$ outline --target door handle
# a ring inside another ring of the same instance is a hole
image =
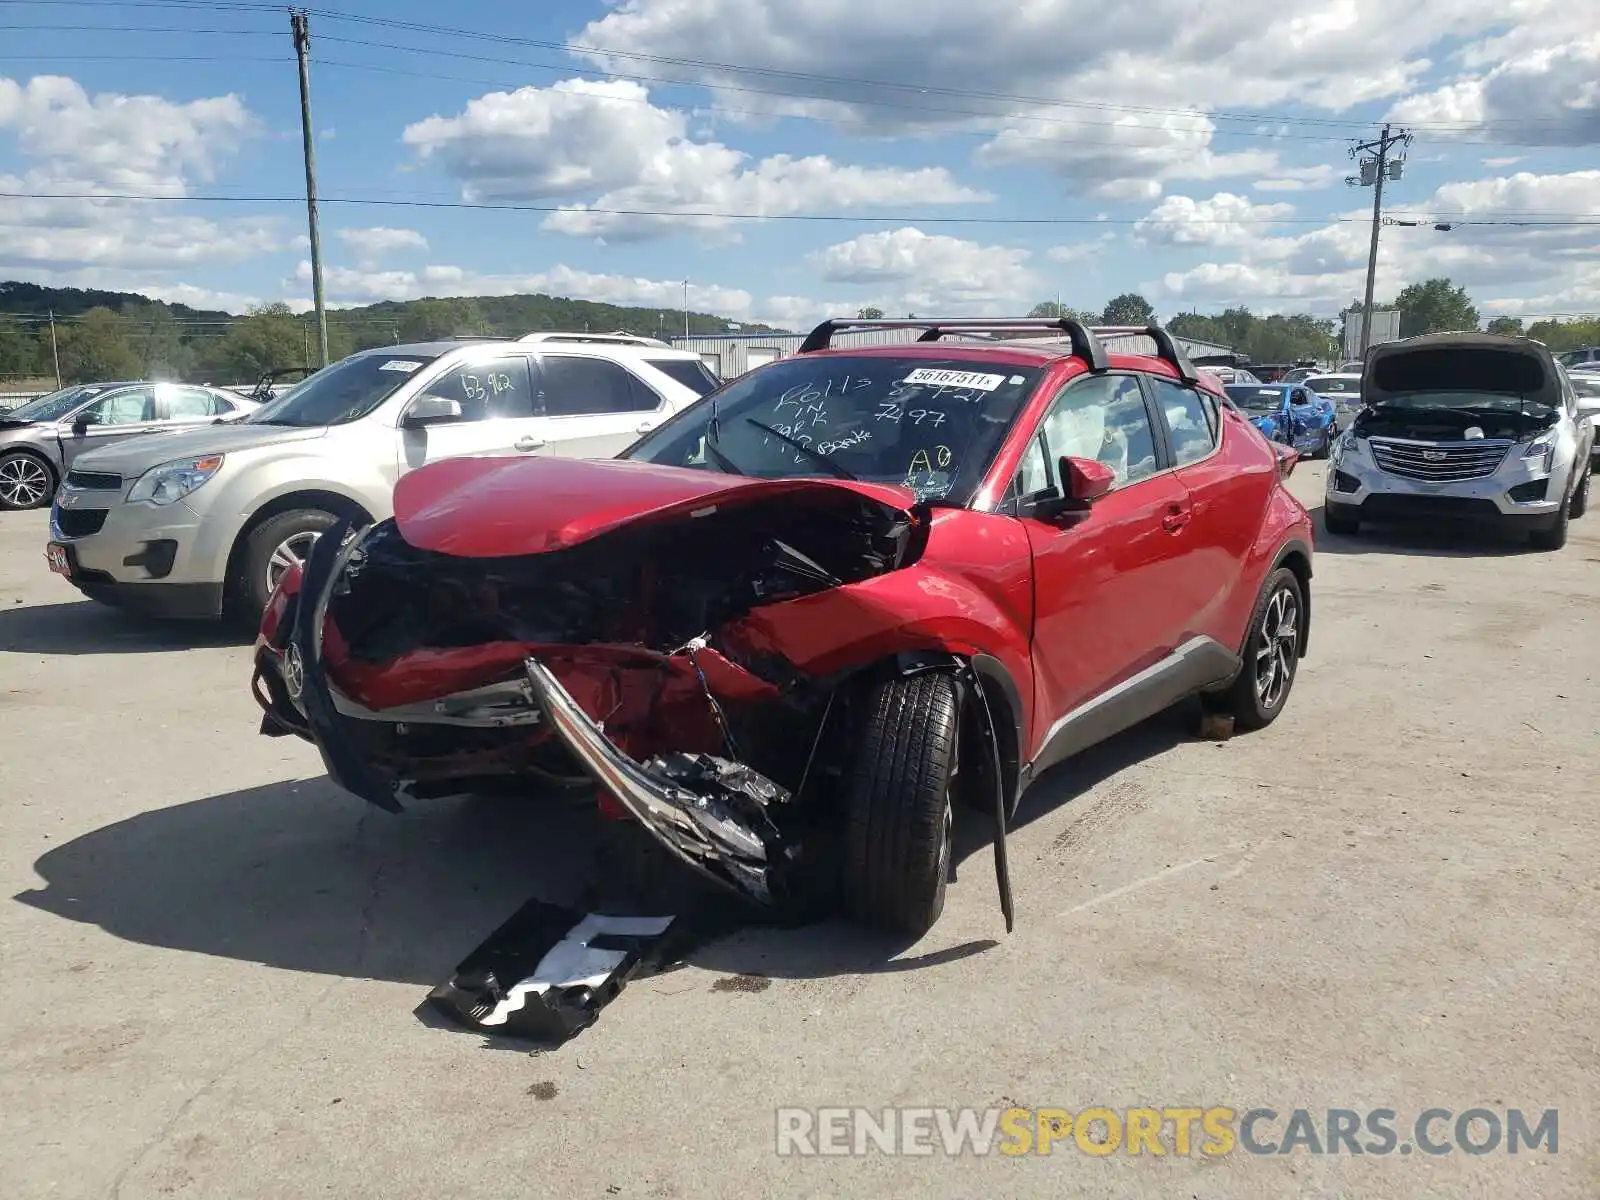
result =
[[[637,428],[636,433],[643,434],[650,432],[654,427],[654,423],[647,421],[641,423]]]
[[[1169,532],[1177,532],[1189,523],[1192,515],[1188,509],[1172,505],[1162,519],[1162,528]]]
[[[547,444],[545,439],[531,436],[524,436],[517,439],[514,443],[514,448],[519,451],[528,452],[542,448]]]

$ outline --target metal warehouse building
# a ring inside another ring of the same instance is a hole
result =
[[[797,352],[806,335],[782,333],[732,333],[689,337],[675,336],[668,339],[674,347],[696,353],[720,378],[731,379],[772,361],[790,356]],[[904,344],[916,341],[922,330],[917,328],[892,328],[839,334],[833,340],[834,347]],[[1155,352],[1149,339],[1136,335],[1106,337],[1102,339],[1109,349],[1127,352]],[[1175,338],[1190,358],[1230,353],[1230,347],[1191,339]],[[1022,342],[1053,342],[1062,340],[1057,337],[1015,339]]]

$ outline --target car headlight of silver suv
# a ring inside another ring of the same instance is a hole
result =
[[[1536,462],[1530,465],[1546,474],[1552,471],[1556,447],[1557,433],[1553,430],[1541,435],[1527,445],[1523,457],[1527,459],[1542,459],[1542,463]]]
[[[134,484],[127,497],[129,503],[146,502],[158,505],[168,505],[188,496],[212,478],[221,469],[225,456],[217,454],[177,460],[161,464],[145,472]]]

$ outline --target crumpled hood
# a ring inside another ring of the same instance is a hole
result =
[[[225,454],[279,444],[316,439],[326,435],[326,427],[306,428],[238,423],[234,422],[150,434],[132,438],[81,455],[74,463],[74,468],[119,474],[131,479],[155,466],[174,460],[216,454]]]
[[[916,505],[914,493],[902,487],[824,478],[765,479],[616,459],[469,457],[444,460],[401,476],[394,498],[395,521],[408,545],[460,557],[494,557],[533,554],[565,549],[631,523],[706,516],[720,509],[779,498],[794,499],[842,489],[905,514]]]

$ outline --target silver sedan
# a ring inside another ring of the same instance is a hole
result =
[[[0,414],[0,511],[46,506],[75,459],[86,451],[129,438],[241,417],[259,406],[239,394],[207,386],[141,382],[77,384]]]

